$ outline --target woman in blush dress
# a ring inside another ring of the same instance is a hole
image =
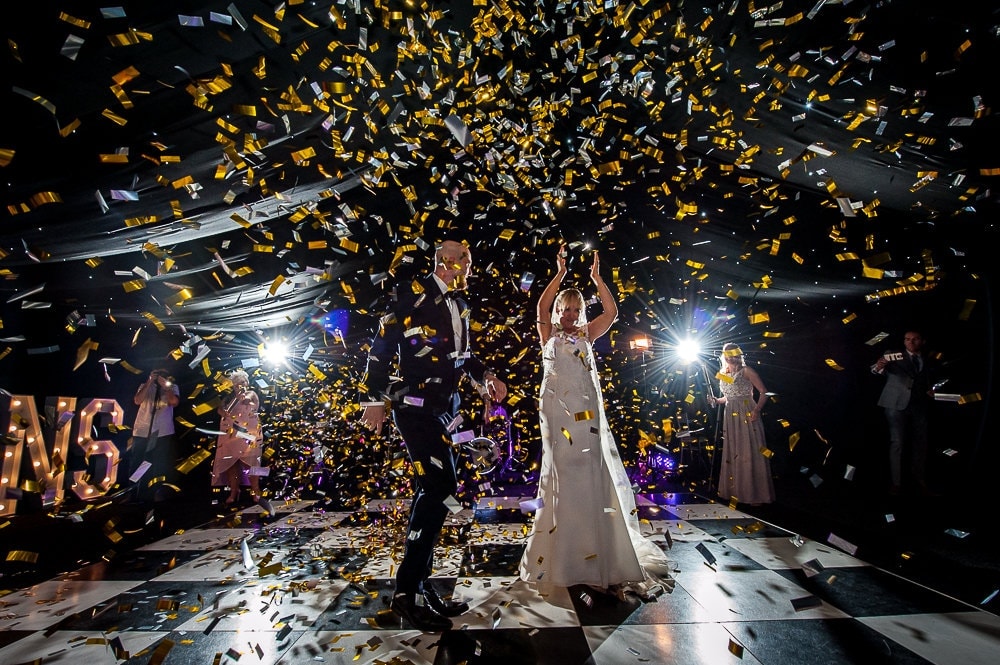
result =
[[[566,273],[565,249],[560,247],[557,272],[542,294],[537,305],[538,327],[543,354],[543,370],[539,408],[542,440],[542,453],[536,513],[533,528],[519,567],[519,576],[546,597],[555,589],[583,585],[622,597],[630,591],[649,601],[668,588],[670,564],[660,547],[640,533],[634,495],[605,415],[603,399],[591,343],[606,333],[618,316],[615,300],[599,273],[599,262],[596,250],[590,277],[596,285],[603,312],[588,324],[583,296],[578,289],[557,290]]]
[[[720,356],[721,370],[719,374],[721,397],[710,396],[709,401],[712,405],[720,404],[724,406],[721,413],[723,434],[722,458],[719,482],[719,496],[730,501],[734,498],[739,502],[754,505],[774,502],[775,496],[770,464],[760,412],[768,398],[766,389],[759,375],[753,368],[746,366],[742,352],[736,344],[726,343]]]
[[[227,505],[235,504],[239,499],[242,485],[249,485],[254,502],[261,502],[259,477],[254,471],[260,467],[262,444],[262,435],[258,415],[259,399],[256,393],[249,388],[249,378],[245,371],[237,370],[229,375],[235,393],[216,410],[221,417],[220,430],[213,466],[212,486],[229,486],[229,495],[225,501]]]

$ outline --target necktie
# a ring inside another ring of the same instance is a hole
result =
[[[455,343],[456,354],[462,353],[462,335],[463,325],[458,301],[459,295],[457,291],[449,290],[444,293],[449,311],[451,315],[453,332],[453,336]]]
[[[922,364],[921,357],[916,354],[911,354],[910,358],[915,368],[918,373],[922,370]]]

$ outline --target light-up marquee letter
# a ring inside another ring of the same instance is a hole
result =
[[[2,459],[0,459],[0,516],[13,515],[16,511],[17,499],[12,496],[8,496],[8,487],[16,487],[19,479],[23,445],[22,437],[6,436],[3,441],[2,450]]]
[[[104,495],[117,480],[119,457],[118,447],[111,441],[107,440],[94,441],[87,436],[91,429],[94,417],[102,413],[111,414],[113,425],[122,425],[124,421],[124,411],[116,400],[94,399],[81,411],[77,442],[83,450],[87,469],[73,472],[72,490],[80,499],[93,499]]]
[[[2,476],[0,480],[0,515],[14,514],[18,500],[8,497],[8,488],[17,488],[19,483],[23,448],[27,447],[31,461],[34,478],[29,481],[42,494],[43,502],[62,501],[64,492],[65,452],[69,442],[70,430],[69,423],[76,405],[76,398],[60,397],[58,401],[56,433],[51,458],[47,451],[34,397],[14,394],[10,399],[10,423],[6,435],[13,444],[5,444]]]
[[[64,499],[64,491],[67,451],[70,444],[77,399],[70,397],[49,398],[47,414],[54,419],[51,454],[48,452],[34,397],[23,395],[10,395],[10,423],[0,446],[0,516],[14,515],[18,504],[16,491],[9,494],[8,489],[27,489],[41,493],[44,504],[59,503]],[[76,443],[81,446],[87,465],[87,470],[73,472],[71,486],[74,493],[82,499],[94,499],[104,495],[117,479],[119,451],[112,441],[94,441],[87,435],[91,430],[94,417],[102,413],[109,414],[115,426],[123,423],[124,411],[115,399],[94,399],[81,411]],[[32,478],[21,479],[23,455],[25,447],[30,455]]]

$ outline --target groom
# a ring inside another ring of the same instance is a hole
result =
[[[446,502],[457,490],[456,459],[447,425],[457,416],[460,399],[457,386],[465,374],[484,384],[492,400],[502,402],[507,392],[505,384],[469,351],[469,321],[467,304],[456,294],[464,288],[473,263],[470,251],[462,242],[446,241],[436,248],[434,271],[423,278],[397,286],[390,313],[382,318],[380,329],[370,348],[362,398],[361,423],[379,435],[386,417],[386,402],[391,403],[394,422],[405,442],[415,476],[416,493],[412,502],[404,556],[397,572],[395,592],[389,607],[416,628],[430,633],[451,628],[451,618],[469,610],[467,603],[441,599],[428,580],[433,566],[433,552],[448,512]],[[391,384],[389,378],[393,357],[398,357],[398,375]]]

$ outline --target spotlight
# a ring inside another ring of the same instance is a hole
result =
[[[261,358],[264,363],[272,365],[278,365],[282,364],[286,361],[288,353],[288,348],[283,342],[270,342],[264,344],[260,352]]]
[[[675,351],[678,359],[687,364],[695,361],[699,358],[701,351],[699,344],[695,341],[691,339],[686,339],[679,342],[676,346]]]

